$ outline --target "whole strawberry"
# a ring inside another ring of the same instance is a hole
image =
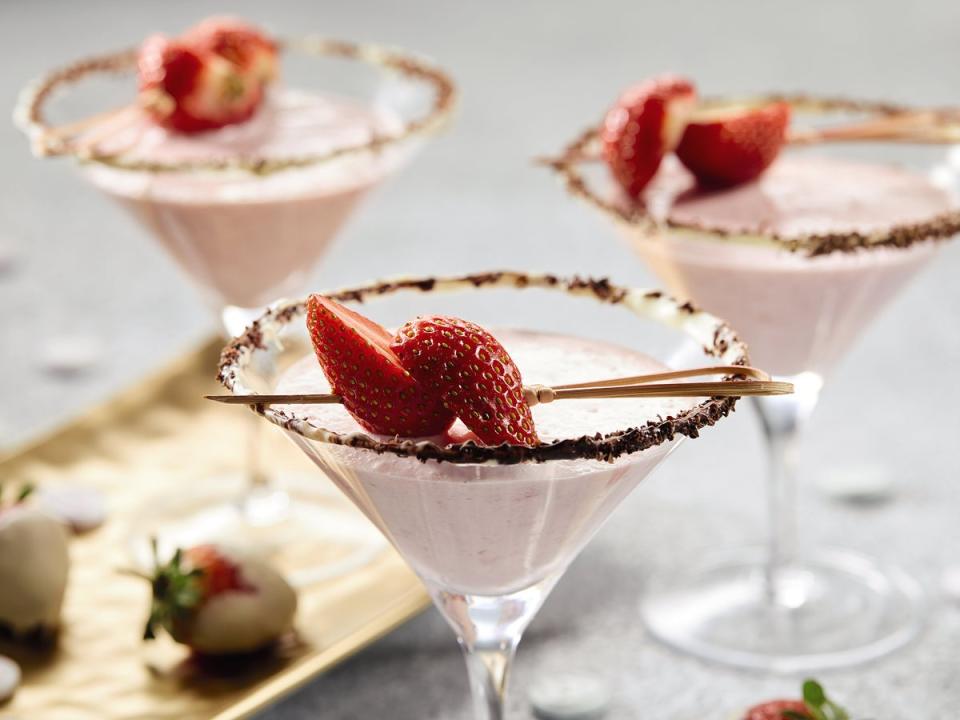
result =
[[[278,572],[262,560],[237,550],[217,545],[199,545],[183,551],[177,549],[169,563],[158,562],[151,578],[152,594],[151,610],[144,634],[144,639],[153,639],[162,628],[175,640],[201,654],[214,655],[251,652],[269,645],[291,629],[297,603],[296,593]]]
[[[684,130],[686,119],[696,101],[696,92],[692,83],[684,78],[672,75],[661,75],[634,86],[625,91],[606,115],[600,135],[603,146],[603,155],[614,177],[628,195],[638,198],[657,172],[664,156],[675,148]]]
[[[382,326],[325,296],[311,295],[307,302],[307,325],[317,358],[334,392],[341,396],[344,406],[363,428],[376,434],[406,437],[418,437],[442,434],[451,426],[455,418],[454,413],[446,408],[438,394],[427,392],[403,365],[391,346],[393,338]]]
[[[502,345],[488,332],[478,325],[455,317],[431,316],[418,318],[404,325],[398,332],[391,346],[403,365],[426,390],[441,397],[444,404],[486,445],[502,444],[535,445],[539,443],[530,409],[524,398],[522,380],[518,369]]]

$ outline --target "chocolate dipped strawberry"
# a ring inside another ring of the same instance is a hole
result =
[[[0,484],[0,624],[17,636],[28,635],[42,637],[51,635],[58,627],[69,571],[68,533],[64,524],[36,507],[30,500],[31,488],[27,486],[4,502]]]
[[[200,545],[182,551],[178,549],[167,563],[158,562],[150,580],[152,588],[151,610],[144,634],[145,639],[154,639],[160,629],[164,630],[175,640],[204,655],[219,655],[251,652],[268,646],[291,629],[297,605],[297,594],[281,575],[262,559],[241,551],[218,545]]]
[[[681,138],[687,119],[696,101],[696,91],[691,82],[684,78],[672,75],[662,75],[633,86],[624,92],[605,117],[600,134],[604,158],[614,177],[628,195],[638,198],[656,174],[665,155],[674,150]]]

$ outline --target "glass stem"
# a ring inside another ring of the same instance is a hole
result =
[[[252,413],[246,413],[246,420],[248,427],[247,436],[246,481],[246,494],[252,494],[265,489],[270,485],[270,478],[264,471],[262,461],[262,428],[260,419]]]
[[[502,720],[505,716],[505,700],[508,676],[519,638],[505,638],[503,643],[490,647],[470,647],[460,638],[460,644],[463,651],[468,671],[476,720]]]
[[[551,577],[523,590],[499,596],[464,595],[428,587],[437,608],[455,631],[467,665],[476,720],[502,720],[505,716],[505,697],[511,664],[523,632],[541,606],[557,578]]]
[[[768,599],[772,606],[791,608],[803,603],[803,593],[796,593],[789,580],[790,572],[796,563],[798,543],[797,477],[798,447],[806,421],[815,407],[822,384],[820,376],[811,372],[784,379],[794,383],[796,392],[792,395],[752,399],[762,424],[768,453],[768,475],[767,488],[768,510],[768,542],[765,578]]]
[[[272,479],[264,469],[262,459],[264,423],[253,413],[247,413],[246,450],[244,469],[244,483],[237,504],[249,524],[260,526],[269,525],[282,521],[286,515],[289,503],[289,499],[286,493],[274,486]],[[228,337],[235,337],[243,333],[249,324],[261,314],[262,308],[248,309],[231,306],[227,306],[221,310],[221,318]]]

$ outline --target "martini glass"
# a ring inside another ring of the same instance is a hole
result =
[[[694,300],[733,323],[749,344],[753,359],[774,374],[795,384],[795,394],[779,398],[752,398],[768,447],[767,501],[769,530],[766,546],[721,552],[698,567],[653,583],[640,607],[650,631],[665,643],[701,657],[731,665],[794,672],[845,666],[875,658],[906,644],[921,628],[924,612],[923,594],[917,583],[900,569],[848,550],[801,551],[797,543],[798,517],[796,470],[801,434],[816,404],[826,376],[878,312],[935,255],[942,241],[960,230],[960,214],[953,199],[924,176],[873,164],[788,150],[757,183],[712,193],[690,191],[691,177],[669,159],[641,207],[625,199],[608,178],[604,168],[588,161],[596,155],[597,132],[592,129],[573,142],[552,166],[563,176],[570,191],[615,220],[640,256],[677,296]],[[771,198],[801,205],[799,221],[813,230],[750,227],[750,212],[764,217]],[[900,111],[889,107],[805,98],[794,99],[794,110],[822,113],[883,115]],[[842,230],[823,222],[832,207],[856,214],[856,229]],[[712,223],[723,214],[747,216],[743,231]],[[884,194],[879,202],[870,198],[871,187]],[[695,218],[706,207],[712,220]],[[773,191],[788,184],[792,195]],[[898,216],[903,204],[910,203],[911,211]]]
[[[545,442],[534,448],[440,443],[436,438],[416,441],[368,436],[338,405],[279,405],[256,408],[268,420],[284,428],[293,440],[386,537],[424,582],[435,604],[456,633],[466,658],[477,719],[502,720],[508,672],[520,637],[564,571],[621,500],[675,448],[683,435],[696,437],[699,429],[716,421],[733,407],[732,399],[675,399],[648,405],[618,405],[619,400],[581,401],[534,406],[534,418]],[[537,331],[495,331],[529,380],[552,382],[631,369],[658,367],[687,336],[701,347],[701,361],[746,364],[745,348],[723,322],[656,292],[619,288],[608,283],[513,273],[488,273],[458,278],[426,278],[374,284],[331,294],[338,301],[364,303],[364,313],[394,326],[414,312],[445,312],[496,322],[502,318]],[[281,347],[303,347],[296,341],[306,333],[303,302],[280,302],[225,349],[219,378],[235,394],[274,392],[324,392],[328,387],[310,351],[285,352]],[[573,326],[584,329],[588,337],[549,333]],[[602,328],[615,345],[598,337]],[[263,345],[265,335],[281,342]]]
[[[452,110],[455,89],[445,73],[431,64],[402,52],[338,41],[309,38],[283,41],[285,82],[274,88],[251,121],[196,135],[176,135],[154,125],[134,106],[90,115],[96,108],[111,107],[134,94],[135,54],[127,51],[84,60],[55,71],[23,92],[17,116],[39,155],[73,155],[81,161],[82,176],[130,212],[169,253],[221,321],[227,337],[239,334],[270,300],[300,291],[339,231],[367,193],[405,165],[426,137],[443,125]],[[271,554],[300,582],[316,581],[346,571],[383,550],[383,540],[347,505],[341,511],[314,483],[304,484],[289,476],[279,485],[261,467],[261,425],[251,418],[249,435],[240,439],[246,464],[243,474],[208,479],[182,494],[155,498],[132,522],[134,556],[151,563],[149,537],[157,537],[161,553],[213,539],[252,546]],[[85,120],[50,125],[47,115]],[[324,540],[325,554],[316,553]]]

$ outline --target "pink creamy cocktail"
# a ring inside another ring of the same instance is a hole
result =
[[[645,623],[660,640],[698,656],[738,666],[796,672],[846,666],[882,656],[904,645],[918,633],[923,619],[922,594],[916,582],[900,570],[850,551],[801,551],[797,541],[799,522],[796,479],[799,436],[815,406],[825,379],[875,317],[960,228],[960,208],[955,197],[922,172],[842,157],[843,142],[917,142],[931,158],[931,146],[954,142],[960,128],[957,111],[917,109],[808,96],[697,101],[692,82],[662,76],[629,88],[610,110],[604,124],[579,135],[551,163],[571,192],[614,221],[641,258],[673,293],[730,321],[743,336],[757,365],[795,382],[796,393],[786,398],[750,398],[761,419],[769,455],[768,542],[764,547],[735,549],[704,559],[700,566],[680,570],[650,587],[641,607]],[[792,126],[794,115],[819,114],[817,127]],[[794,147],[831,143],[832,148]]]
[[[198,286],[214,307],[229,305],[244,308],[260,307],[279,297],[298,290],[363,196],[399,164],[399,153],[390,149],[263,176],[242,172],[136,172],[95,164],[84,169],[88,177],[102,190],[117,200],[145,225]],[[355,99],[283,88],[272,92],[254,117],[247,122],[199,134],[178,134],[144,119],[115,133],[102,149],[130,147],[129,159],[162,164],[199,163],[238,157],[277,159],[324,154],[337,148],[362,145],[374,137],[395,134],[403,125],[401,118],[388,108],[376,108]]]
[[[732,322],[750,343],[751,355],[759,365],[779,375],[793,375],[810,370],[821,375],[833,367],[876,314],[936,252],[936,242],[917,243],[908,248],[880,247],[812,256],[768,242],[761,236],[772,233],[784,238],[857,232],[865,236],[897,226],[917,224],[952,210],[952,198],[923,175],[894,167],[818,156],[786,154],[755,182],[719,191],[698,190],[692,177],[676,166],[665,169],[651,193],[668,193],[666,218],[680,226],[649,236],[628,232],[634,249],[676,295],[691,299]]]
[[[516,465],[487,468],[432,463],[351,449],[337,449],[328,454],[311,451],[310,455],[322,468],[333,459],[349,464],[350,472],[329,474],[349,496],[357,498],[364,513],[375,522],[422,578],[430,584],[461,593],[491,596],[522,590],[562,571],[617,505],[676,446],[670,442],[613,462],[566,460],[550,464],[548,473],[543,466]],[[558,384],[586,377],[621,377],[661,371],[665,366],[647,355],[618,346],[574,337],[503,330],[495,333],[525,375],[545,385]],[[608,400],[590,399],[537,405],[531,409],[542,441],[609,432],[662,417],[672,417],[696,405],[696,400],[673,398]],[[307,355],[276,381],[275,393],[329,392],[329,386],[315,358]],[[345,434],[363,431],[342,406],[292,406],[289,410],[315,424]],[[455,436],[467,431],[459,421],[450,432]],[[472,483],[469,492],[464,492],[464,482]]]
[[[518,386],[575,384],[659,371],[688,339],[701,350],[696,365],[748,365],[744,345],[725,323],[656,291],[622,288],[603,280],[498,272],[451,278],[421,278],[387,281],[275,305],[222,353],[219,379],[234,395],[328,393],[332,383],[342,404],[288,404],[287,396],[252,408],[285,431],[307,455],[387,538],[424,582],[438,610],[456,632],[467,663],[477,720],[503,720],[508,671],[521,635],[575,556],[632,489],[666,458],[684,436],[693,438],[733,409],[734,398],[654,399],[558,399],[531,405]],[[441,434],[429,437],[372,434],[420,412],[430,415],[435,394],[441,394],[445,409],[461,408],[438,424],[415,425]],[[585,311],[590,334],[604,327],[624,345],[541,331]],[[490,320],[528,325],[533,331],[487,330],[466,321],[436,320],[456,308],[459,300]],[[515,424],[520,410],[529,426],[517,442],[480,440]],[[378,320],[401,309],[408,321],[399,331],[387,331]],[[411,306],[428,315],[411,322]]]
[[[278,39],[236,18],[210,18],[174,37],[151,34],[135,52],[119,51],[76,61],[24,88],[16,116],[37,155],[78,158],[83,176],[133,214],[192,280],[229,335],[237,334],[273,300],[296,293],[316,269],[336,236],[367,193],[411,160],[425,138],[442,127],[452,111],[455,89],[445,72],[427,61],[398,50],[314,37]],[[281,490],[260,464],[259,425],[251,420],[249,435],[232,444],[232,456],[245,460],[243,471],[191,483],[190,491],[151,500],[131,523],[131,548],[139,560],[151,563],[148,537],[156,537],[162,554],[212,540],[257,547],[305,582],[335,575],[369,561],[385,544],[352,507],[331,508],[323,493],[304,490],[290,477]],[[106,76],[122,82],[105,89]],[[77,119],[77,106],[93,113]],[[71,102],[60,105],[60,95],[69,93]]]

